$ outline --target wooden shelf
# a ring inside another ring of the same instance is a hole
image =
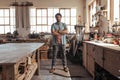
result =
[[[37,68],[38,68],[37,63],[33,63],[33,65],[32,63],[28,69],[27,73],[24,79],[25,80],[31,80],[31,79],[35,72]]]
[[[120,33],[111,33],[116,36],[120,36]]]

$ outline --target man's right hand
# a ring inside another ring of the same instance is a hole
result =
[[[59,43],[61,43],[61,35],[57,35],[59,36],[56,36],[58,44]]]

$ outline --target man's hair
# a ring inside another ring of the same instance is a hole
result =
[[[63,16],[59,13],[58,12],[55,16],[55,17],[60,16],[62,17]]]

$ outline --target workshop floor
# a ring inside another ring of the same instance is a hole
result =
[[[72,63],[68,61],[69,72],[67,73],[65,73],[62,69],[61,60],[58,59],[56,63],[56,68],[57,68],[54,74],[50,73],[49,74],[49,70],[51,66],[51,60],[50,59],[48,60],[41,60],[40,65],[41,66],[40,71],[40,75],[39,76],[35,76],[31,79],[34,80],[93,80],[91,76],[89,74],[83,67],[79,65],[73,64]]]

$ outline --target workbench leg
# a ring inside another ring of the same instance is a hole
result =
[[[14,65],[5,65],[3,66],[2,67],[2,80],[15,80],[15,74],[14,76],[15,71],[14,73],[15,68],[14,70]]]
[[[40,61],[39,54],[39,50],[36,50],[36,59],[38,67],[35,73],[35,75],[39,75],[40,73]]]

